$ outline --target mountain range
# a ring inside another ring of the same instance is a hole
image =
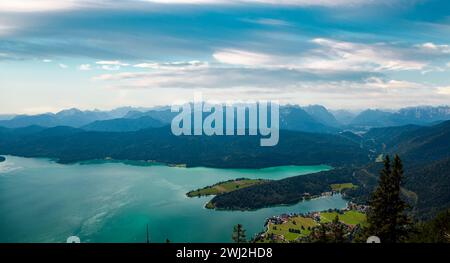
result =
[[[349,125],[355,127],[359,127],[363,126],[370,127],[378,127],[399,126],[409,124],[420,124],[418,125],[431,124],[444,120],[450,119],[450,107],[446,106],[435,107],[427,106],[415,107],[404,108],[397,111],[390,112],[392,111],[373,110],[371,109],[363,111],[352,120]]]
[[[338,133],[346,130],[359,131],[365,131],[375,127],[403,126],[408,124],[427,125],[450,119],[450,107],[446,106],[432,107],[428,106],[404,108],[397,111],[385,111],[377,109],[368,109],[357,114],[344,110],[331,111],[320,105],[311,105],[303,107],[295,105],[280,106],[280,128],[286,130],[324,133]],[[168,106],[153,108],[143,108],[123,107],[108,111],[82,111],[75,108],[61,111],[57,113],[49,113],[34,115],[4,115],[0,120],[0,127],[13,128],[20,128],[35,125],[45,127],[67,126],[94,131],[111,131],[118,132],[131,131],[168,125],[177,113],[171,112]]]

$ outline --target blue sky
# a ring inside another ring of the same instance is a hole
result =
[[[109,109],[121,106],[150,106],[171,104],[177,101],[193,99],[194,91],[201,91],[206,99],[223,101],[228,100],[268,99],[300,105],[321,104],[333,109],[394,108],[417,105],[448,105],[450,100],[450,1],[424,0],[241,0],[223,1],[201,0],[128,0],[124,1],[58,0],[1,0],[0,5],[0,113],[39,113],[73,107],[84,109]]]

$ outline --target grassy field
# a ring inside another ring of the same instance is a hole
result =
[[[311,234],[311,229],[320,224],[314,220],[315,219],[299,216],[290,218],[287,222],[281,224],[277,224],[269,223],[266,234],[265,239],[257,241],[265,243],[270,242],[270,236],[273,234],[277,236],[283,236],[285,242],[289,242],[297,240],[300,237],[305,237]],[[343,223],[349,225],[355,225],[359,224],[363,226],[367,225],[367,219],[365,214],[354,210],[350,210],[352,211],[347,211],[342,214],[335,212],[320,212],[320,219],[321,223],[327,223],[332,222],[337,215],[339,216],[339,220]],[[288,230],[291,229],[299,230],[299,233],[294,232]],[[282,242],[283,239],[279,239],[275,242]]]
[[[360,224],[363,226],[367,224],[367,218],[365,214],[357,211],[351,210],[352,211],[347,211],[343,214],[339,214],[336,212],[321,212],[320,214],[321,218],[321,222],[324,223],[331,222],[335,217],[337,215],[339,216],[339,220],[345,224],[350,225],[355,225]]]
[[[332,184],[330,185],[333,191],[341,191],[345,189],[353,189],[357,188],[357,186],[351,183],[345,183],[341,184]]]
[[[258,184],[261,184],[266,182],[269,180],[257,179],[251,179],[239,178],[241,179],[232,180],[224,182],[217,183],[217,184],[200,189],[188,192],[187,195],[189,197],[196,197],[201,196],[216,195],[225,193],[237,190],[243,188]]]
[[[299,216],[295,216],[297,217],[290,218],[289,221],[279,225],[271,224],[268,227],[268,234],[282,235],[288,241],[293,241],[302,236],[307,236],[311,233],[308,229],[309,226],[311,228],[318,225],[312,218],[307,218]],[[300,230],[300,233],[289,232],[289,229],[293,229]]]

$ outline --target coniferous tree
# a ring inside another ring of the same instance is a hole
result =
[[[404,240],[407,236],[410,223],[405,213],[407,206],[405,202],[401,198],[401,188],[403,177],[403,166],[400,159],[396,154],[392,167],[389,156],[387,155],[384,160],[384,167],[380,173],[379,184],[373,194],[369,203],[370,207],[370,210],[368,214],[368,221],[369,225],[367,233],[369,235],[375,235],[379,237],[382,242],[392,243]]]
[[[394,160],[391,179],[393,188],[392,197],[392,221],[389,232],[390,235],[388,239],[394,242],[404,241],[408,236],[409,230],[410,232],[411,222],[405,212],[408,206],[405,201],[402,200],[401,195],[401,188],[404,175],[403,166],[402,162],[398,155],[395,155]]]
[[[415,243],[450,243],[450,208],[440,213],[434,218],[432,220],[425,222],[417,223],[416,229],[411,236],[411,238],[407,241]]]
[[[238,224],[234,226],[233,231],[232,238],[235,243],[245,243],[247,242],[246,237],[245,230],[241,224]]]
[[[386,197],[387,197],[390,190],[390,186],[389,177],[391,173],[391,168],[390,159],[387,154],[384,160],[384,168],[380,171],[379,184],[375,191],[373,193],[370,201],[369,202],[370,208],[367,220],[369,225],[368,230],[368,235],[375,235],[383,237],[385,236],[387,231],[385,221],[388,217],[387,205],[388,201]]]

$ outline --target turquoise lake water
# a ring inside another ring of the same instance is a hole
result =
[[[205,209],[204,205],[212,197],[189,198],[185,195],[188,191],[226,180],[243,177],[252,178],[278,179],[330,169],[328,166],[285,166],[262,169],[241,169],[179,168],[160,165],[144,166],[129,165],[122,163],[99,163],[66,165],[58,164],[47,159],[25,158],[6,156],[6,161],[0,163],[0,242],[65,242],[68,236],[74,235],[79,236],[82,242],[146,242],[146,227],[148,223],[151,242],[164,242],[167,238],[173,242],[231,242],[232,226],[238,223],[243,224],[249,237],[262,230],[265,218],[275,215],[292,212],[300,213],[335,208],[344,208],[347,202],[338,195],[299,203],[295,205],[265,208],[255,211],[218,211]]]

